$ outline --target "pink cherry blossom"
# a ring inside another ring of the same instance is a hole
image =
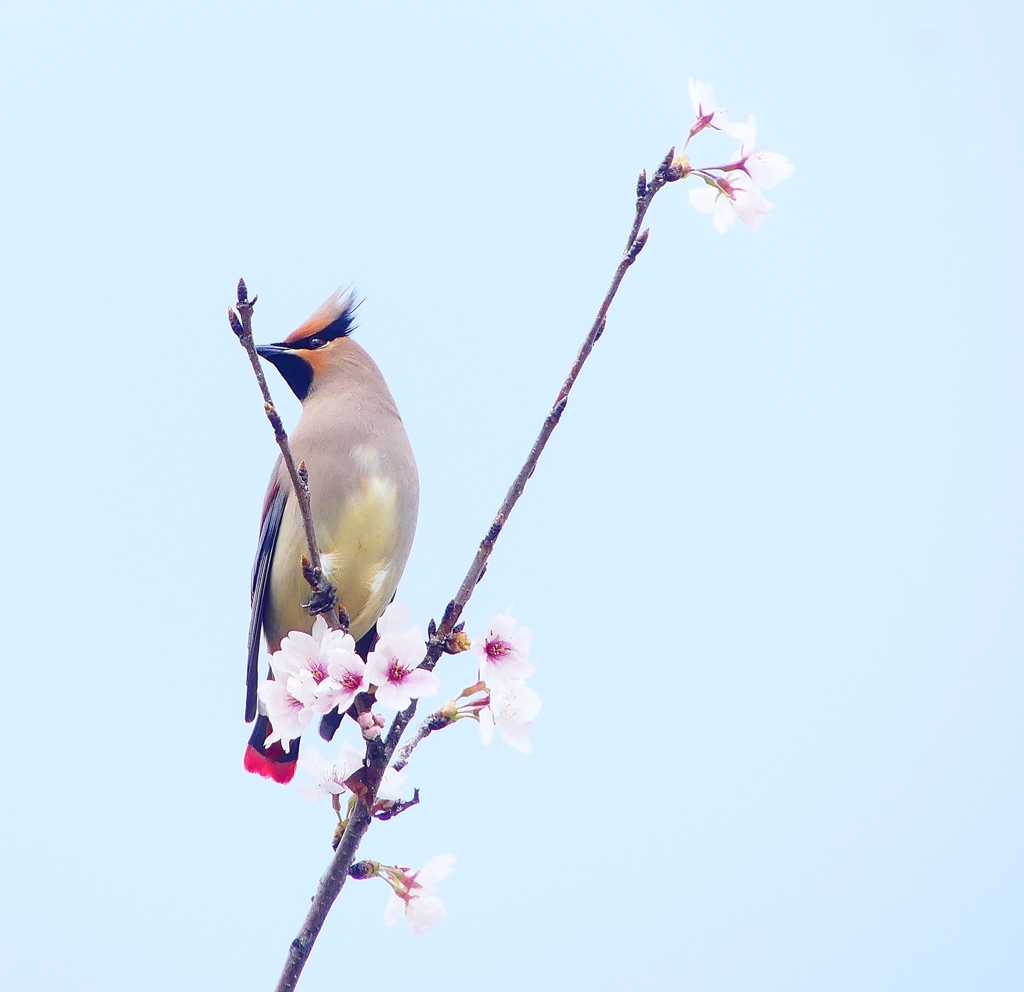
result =
[[[413,933],[422,935],[446,918],[447,912],[441,900],[432,895],[438,883],[451,872],[457,859],[451,854],[431,858],[419,871],[413,872],[397,868],[382,867],[381,873],[392,886],[394,892],[385,909],[385,924],[391,926],[404,914]]]
[[[472,638],[471,651],[479,662],[479,679],[490,688],[505,688],[518,683],[533,673],[535,667],[528,660],[531,638],[530,630],[523,628],[516,632],[516,620],[507,613],[493,617],[488,634],[482,638]]]
[[[329,628],[323,617],[316,617],[311,632],[292,631],[282,639],[281,648],[271,656],[271,666],[276,680],[283,683],[292,697],[322,715],[340,704],[344,710],[350,705],[355,694],[363,688],[363,662],[355,652],[355,643],[350,634]]]
[[[328,651],[328,669],[329,677],[321,682],[318,687],[313,707],[317,713],[326,713],[336,707],[342,713],[350,707],[357,694],[368,689],[369,682],[366,676],[366,664],[355,651],[355,643],[350,635],[345,635],[348,643]]]
[[[714,179],[714,183],[690,190],[689,203],[700,212],[712,214],[715,229],[724,234],[734,222],[737,216],[748,226],[757,229],[774,205],[765,200],[756,184],[745,171],[735,170],[726,173],[723,177]]]
[[[344,783],[363,766],[363,756],[350,742],[345,741],[339,754],[333,763],[329,762],[317,749],[308,747],[303,750],[299,758],[299,768],[315,781],[313,786],[299,788],[309,802],[315,802],[329,795],[339,795],[349,790]]]
[[[493,738],[494,728],[506,742],[527,755],[533,750],[528,734],[541,708],[540,696],[526,685],[513,685],[507,689],[491,691],[488,704],[478,714],[481,738],[484,744],[489,744]]]
[[[291,740],[298,738],[310,723],[313,712],[303,701],[292,694],[287,686],[276,680],[266,680],[259,684],[258,693],[272,725],[272,731],[267,737],[265,743],[266,748],[278,741],[282,741],[286,753],[290,751]],[[290,678],[289,682],[296,681]]]
[[[376,698],[382,705],[401,710],[409,706],[412,699],[435,694],[440,686],[440,679],[431,672],[418,668],[425,655],[425,643],[418,627],[411,627],[407,607],[391,604],[377,623],[379,639],[369,655],[365,674],[368,681],[376,686]]]
[[[282,639],[280,649],[271,655],[270,664],[274,678],[261,683],[258,692],[274,729],[265,742],[268,746],[278,740],[287,742],[298,737],[311,721],[313,713],[324,714],[339,705],[343,710],[350,705],[356,693],[368,686],[364,674],[365,665],[355,652],[355,642],[349,634],[329,628],[323,617],[316,617],[311,632],[292,631]]]
[[[329,676],[328,668],[331,650],[354,651],[354,642],[351,636],[340,630],[332,630],[321,615],[314,620],[311,633],[292,631],[282,639],[280,649],[271,657],[271,666],[278,681],[303,671],[308,672],[317,685]]]

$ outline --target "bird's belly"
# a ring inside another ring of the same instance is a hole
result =
[[[321,549],[324,572],[337,591],[339,603],[349,612],[351,633],[357,640],[371,628],[394,594],[411,547],[411,535],[403,534],[399,522],[397,486],[382,474],[361,477],[359,486],[333,507],[315,507],[314,526]],[[286,511],[271,576],[271,593],[266,628],[269,649],[275,650],[283,636],[293,629],[310,630],[312,620],[301,607],[309,599],[309,588],[301,573],[301,557],[307,552],[300,516],[292,499]]]

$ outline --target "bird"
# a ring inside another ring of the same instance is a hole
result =
[[[340,289],[282,342],[256,347],[257,353],[276,367],[303,407],[289,441],[296,464],[306,463],[313,523],[325,573],[350,618],[349,632],[364,660],[376,638],[376,622],[394,597],[411,551],[418,517],[419,481],[415,458],[398,408],[376,363],[351,336],[358,301],[354,293]],[[252,573],[245,713],[246,722],[256,722],[244,755],[244,769],[283,784],[294,777],[299,742],[264,744],[273,729],[258,699],[257,686],[261,636],[271,654],[279,649],[283,638],[292,630],[312,631],[313,619],[302,606],[311,595],[300,564],[308,552],[302,519],[286,467],[280,457],[272,472],[263,507],[257,551]],[[333,711],[321,720],[320,734],[329,741],[344,715]]]

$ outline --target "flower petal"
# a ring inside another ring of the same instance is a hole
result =
[[[706,185],[690,189],[688,194],[688,198],[691,205],[700,212],[709,214],[714,212],[716,199],[721,194],[715,189]]]
[[[409,672],[402,681],[402,687],[410,697],[415,698],[430,696],[436,694],[440,687],[440,678],[432,672],[417,668]]]
[[[381,705],[398,710],[403,710],[409,706],[411,698],[402,686],[384,680],[377,684],[376,699]]]
[[[377,621],[378,634],[382,637],[387,634],[401,635],[407,632],[412,625],[409,610],[405,605],[392,602]]]
[[[403,900],[396,895],[392,895],[385,908],[384,921],[387,926],[392,926],[401,918],[405,910],[405,904]]]
[[[446,918],[447,912],[441,900],[433,896],[412,897],[407,904],[405,912],[411,930],[418,935],[424,935],[431,927],[440,923]]]
[[[432,892],[436,885],[453,870],[457,860],[456,856],[449,854],[445,855],[439,855],[429,859],[419,871],[415,873],[415,881],[421,886],[423,891],[427,893]]]

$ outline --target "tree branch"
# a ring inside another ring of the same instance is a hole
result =
[[[284,426],[272,400],[252,334],[252,313],[258,297],[248,300],[245,280],[240,278],[237,288],[236,308],[228,310],[229,324],[247,353],[264,400],[265,413],[272,427],[294,490],[303,524],[309,553],[308,561],[303,559],[303,574],[311,588],[311,601],[306,607],[312,615],[323,614],[331,627],[348,630],[348,617],[343,607],[337,608],[336,590],[323,573],[321,557],[312,520],[306,465],[296,465]]]
[[[430,624],[430,635],[425,656],[419,667],[432,670],[449,643],[461,615],[484,571],[502,529],[534,471],[541,455],[566,406],[569,394],[596,342],[604,331],[608,312],[624,276],[647,242],[648,231],[639,231],[654,196],[667,183],[681,177],[672,166],[673,148],[662,162],[650,183],[643,172],[638,183],[634,220],[625,250],[593,323],[524,463],[514,480],[484,538],[456,595],[445,608],[440,625]],[[378,739],[367,743],[367,791],[363,801],[356,804],[328,870],[321,879],[300,932],[290,946],[284,969],[274,992],[292,992],[329,911],[345,882],[356,852],[372,820],[371,812],[381,777],[416,711],[416,699],[396,715],[383,742]],[[415,736],[402,750],[399,767],[403,767],[414,747],[438,726],[424,731],[434,717],[428,717]],[[243,314],[242,305],[245,284],[239,283],[239,312]]]
[[[488,561],[501,531],[535,469],[540,457],[566,406],[571,391],[586,361],[605,328],[608,312],[624,276],[646,244],[649,231],[640,229],[654,196],[666,183],[680,179],[680,173],[671,165],[676,151],[673,147],[667,154],[649,184],[643,172],[638,183],[634,221],[621,259],[593,323],[524,463],[509,489],[469,568],[456,596],[446,607],[440,624],[432,634],[424,660],[420,666],[429,670],[435,666],[476,586],[482,578]]]
[[[333,904],[345,883],[356,852],[372,820],[368,807],[362,803],[356,803],[337,849],[327,870],[320,880],[309,911],[297,937],[291,942],[282,974],[275,992],[292,992],[295,988],[305,962]]]
[[[391,766],[397,771],[401,771],[408,763],[415,748],[432,733],[449,726],[456,721],[444,714],[443,710],[438,710],[425,719],[419,726],[411,739],[399,750],[398,757]]]

